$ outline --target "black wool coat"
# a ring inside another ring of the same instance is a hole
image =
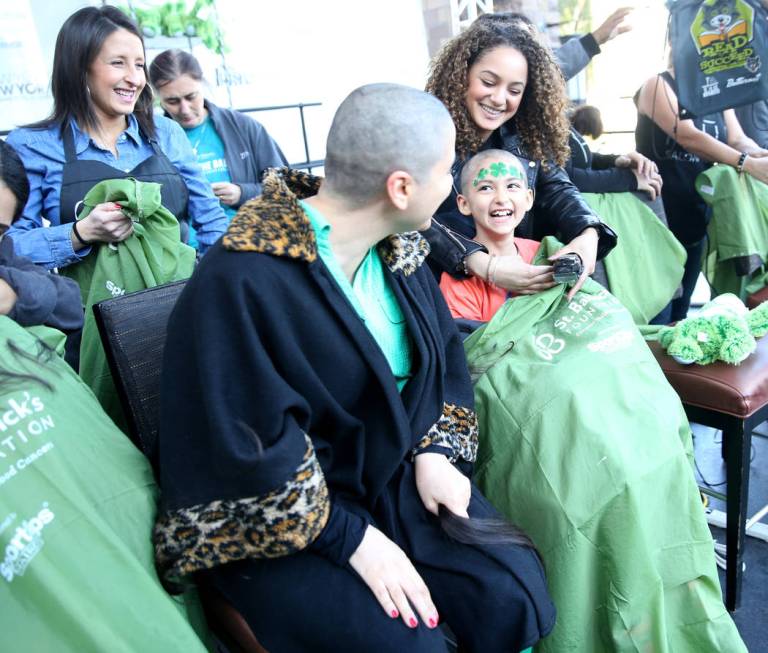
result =
[[[424,259],[430,249],[418,232],[390,236],[378,245],[386,273],[403,312],[412,342],[413,374],[401,393],[378,345],[318,255],[314,232],[297,199],[315,194],[319,179],[285,169],[267,173],[262,196],[244,206],[233,220],[226,235],[207,253],[179,299],[168,326],[178,337],[168,341],[163,362],[159,464],[162,504],[154,536],[158,567],[167,582],[179,581],[189,573],[241,559],[286,556],[309,547],[343,566],[360,543],[367,523],[374,521],[387,485],[416,451],[442,451],[454,462],[471,464],[476,454],[477,428],[472,389],[460,337]]]

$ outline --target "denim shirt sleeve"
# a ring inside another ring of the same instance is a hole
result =
[[[30,185],[30,195],[20,218],[13,225],[9,232],[12,237],[16,253],[46,268],[64,267],[79,261],[91,251],[90,247],[74,251],[71,239],[72,224],[58,225],[58,214],[53,219],[54,224],[47,228],[41,228],[46,211],[44,204],[54,204],[58,206],[63,154],[55,151],[62,149],[58,137],[50,131],[34,132],[28,129],[16,129],[9,134],[7,141],[18,153],[25,167]],[[35,140],[36,148],[29,147],[31,138]]]
[[[189,194],[188,212],[192,225],[196,231],[201,253],[205,252],[226,230],[228,223],[225,213],[198,165],[191,146],[182,128],[172,120],[161,116],[156,116],[157,131],[162,150],[181,175],[187,187]]]

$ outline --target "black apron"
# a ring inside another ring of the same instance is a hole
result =
[[[72,129],[69,124],[63,133],[63,144],[66,162],[63,167],[60,194],[60,225],[74,222],[80,210],[82,201],[89,190],[99,182],[108,179],[134,178],[140,181],[160,183],[162,203],[184,226],[187,216],[188,194],[186,185],[178,171],[162,151],[155,138],[148,138],[142,133],[155,153],[127,172],[95,160],[77,160]]]

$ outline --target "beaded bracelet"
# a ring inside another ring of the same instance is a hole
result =
[[[736,167],[737,173],[741,174],[743,171],[744,165],[748,156],[747,152],[742,152],[740,156]]]

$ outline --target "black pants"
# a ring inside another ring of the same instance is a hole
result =
[[[695,243],[689,244],[684,244],[687,255],[682,282],[682,294],[679,298],[672,300],[671,311],[668,322],[675,322],[684,319],[687,315],[690,305],[691,297],[701,271],[701,260],[704,249],[705,238]]]
[[[548,633],[554,625],[555,612],[548,595],[542,567],[533,550],[517,546],[465,546],[450,540],[442,533],[436,520],[423,507],[413,485],[412,465],[408,464],[398,490],[393,491],[377,514],[376,525],[406,552],[428,587],[440,615],[457,636],[461,648],[476,653],[518,653]],[[250,560],[226,565],[208,573],[213,584],[242,614],[263,646],[272,653],[326,652],[341,653],[419,653],[446,652],[446,647],[441,629],[430,630],[421,622],[415,630],[386,615],[367,586],[348,565],[344,569],[308,550],[288,557],[269,560]],[[495,517],[499,515],[475,489],[468,514],[475,517]]]

